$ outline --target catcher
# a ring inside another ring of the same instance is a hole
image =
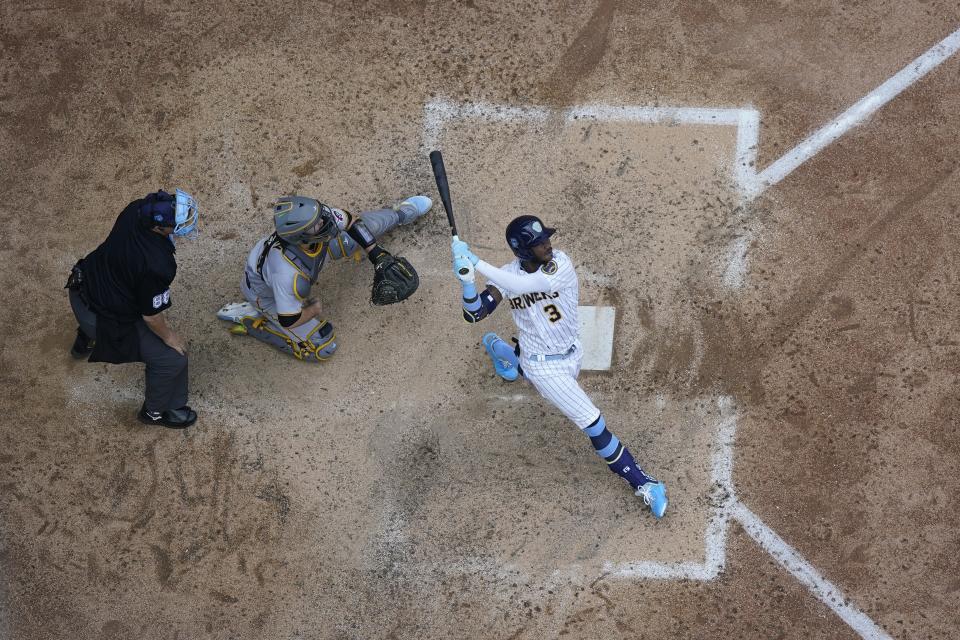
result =
[[[377,239],[397,226],[410,223],[427,213],[433,205],[431,199],[421,195],[410,197],[394,206],[353,215],[345,210],[331,207],[312,198],[293,195],[280,198],[273,206],[274,232],[258,241],[250,251],[241,282],[241,289],[247,302],[228,304],[217,313],[218,317],[233,323],[229,331],[236,335],[250,335],[300,359],[314,362],[329,359],[337,349],[333,325],[323,318],[322,307],[312,290],[327,259],[359,258],[362,249],[374,266],[374,281],[371,296],[372,303],[378,305],[392,304],[404,300],[417,290],[419,279],[416,271],[406,259],[392,254],[377,244]]]

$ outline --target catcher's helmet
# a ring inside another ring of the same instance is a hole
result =
[[[285,242],[292,244],[310,244],[328,241],[336,235],[337,229],[332,210],[327,206],[314,199],[300,196],[292,196],[280,197],[273,207],[275,229],[278,237]]]
[[[534,261],[535,257],[531,249],[547,240],[555,233],[555,229],[545,227],[540,219],[532,215],[522,215],[510,222],[506,229],[506,240],[515,256],[524,261]]]

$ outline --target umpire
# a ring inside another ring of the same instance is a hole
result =
[[[120,214],[106,240],[74,266],[67,283],[70,302],[79,326],[71,354],[78,359],[88,358],[90,362],[128,363],[145,362],[145,399],[137,418],[143,423],[181,429],[193,425],[198,416],[188,405],[188,371],[185,342],[168,324],[163,313],[171,305],[170,286],[176,275],[174,236],[188,235],[196,226],[198,213],[195,201],[189,194],[177,188],[175,195],[160,191],[130,203]]]

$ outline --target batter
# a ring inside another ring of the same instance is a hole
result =
[[[517,349],[513,348],[491,331],[483,337],[483,343],[499,377],[512,382],[522,375],[548,400],[581,429],[611,470],[629,483],[636,495],[642,497],[656,518],[663,518],[668,502],[664,484],[646,473],[635,461],[631,453],[607,427],[603,416],[577,382],[583,355],[578,333],[577,313],[579,294],[578,281],[573,264],[565,253],[553,250],[550,238],[555,232],[534,215],[524,215],[513,220],[506,228],[506,239],[516,259],[499,269],[479,259],[464,242],[454,237],[452,244],[454,271],[463,286],[463,316],[470,323],[478,322],[494,311],[503,300],[508,301],[519,336]],[[486,289],[477,294],[475,282],[475,270],[488,278]]]

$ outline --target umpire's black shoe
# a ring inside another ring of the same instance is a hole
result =
[[[165,411],[147,411],[144,404],[138,414],[138,418],[142,423],[150,425],[158,425],[174,429],[181,429],[186,428],[194,424],[197,419],[197,413],[188,406],[185,406],[178,409]]]
[[[88,358],[93,349],[95,342],[94,340],[90,340],[82,330],[78,328],[76,337],[70,351],[71,356],[76,359],[84,359]]]

